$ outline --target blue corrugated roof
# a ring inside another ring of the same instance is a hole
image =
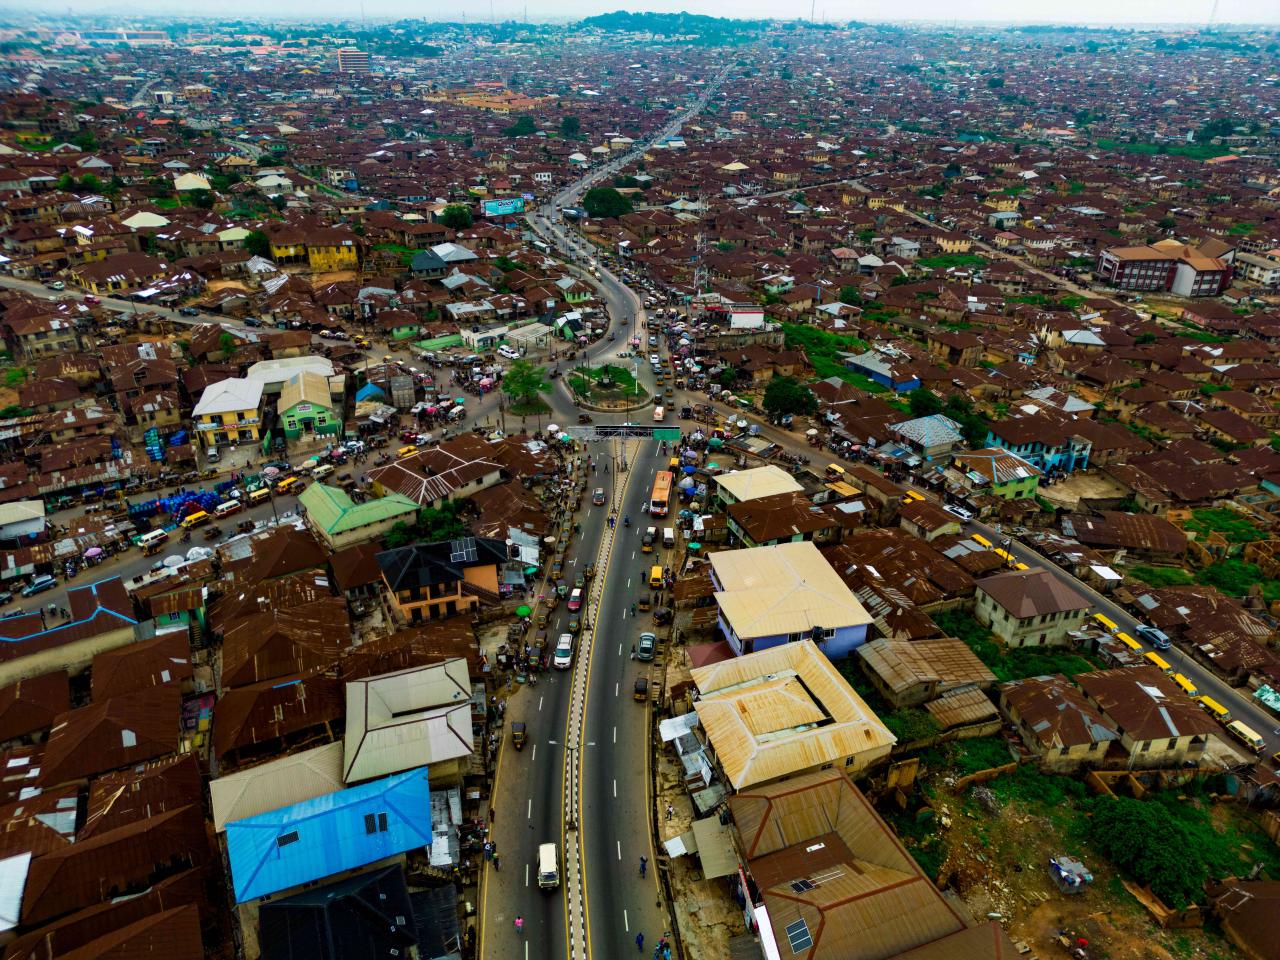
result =
[[[227,824],[226,837],[236,901],[244,902],[430,844],[432,837],[427,767],[420,768]]]

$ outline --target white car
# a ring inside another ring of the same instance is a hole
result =
[[[943,506],[944,510],[949,513],[965,522],[973,520],[973,513],[967,509],[951,504],[947,504]]]
[[[503,357],[510,360],[518,359],[520,355],[518,351],[504,344],[498,348],[498,353]]]
[[[654,366],[661,366],[661,359],[659,355],[654,353],[649,356],[649,362]]]
[[[569,669],[572,665],[574,649],[574,639],[572,634],[563,632],[558,639],[553,656],[553,666],[558,669]]]

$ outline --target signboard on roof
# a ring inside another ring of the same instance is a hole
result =
[[[522,214],[525,209],[525,197],[512,197],[493,200],[487,200],[483,202],[483,209],[486,217],[501,217]]]

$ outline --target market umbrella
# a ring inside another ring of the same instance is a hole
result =
[[[532,612],[532,608],[527,605],[522,604],[516,608],[515,614],[520,617],[528,617]]]
[[[104,552],[102,548],[95,546],[85,551],[84,556],[85,559],[93,559],[101,556]]]
[[[700,550],[701,546],[700,542],[690,542],[688,545],[688,549],[691,551],[696,551]]]
[[[458,405],[464,405],[466,401],[466,397],[458,397],[453,400]]]
[[[493,382],[492,378],[487,377],[480,380],[480,386],[484,387],[488,387],[492,386]]]
[[[547,425],[547,432],[554,434],[559,432],[560,428],[557,424],[553,423]]]
[[[270,477],[277,476],[280,472],[278,468],[269,466],[262,471],[263,476]]]
[[[690,464],[686,464],[683,469],[684,472],[687,476],[696,472],[696,466]]]
[[[707,463],[707,468],[711,470],[720,469],[719,464],[715,462]]]
[[[530,576],[536,574],[538,571],[538,567],[532,565],[525,568],[524,572],[526,576]]]
[[[163,566],[169,568],[174,568],[182,566],[186,561],[181,555],[173,555],[165,558],[162,562]]]
[[[819,432],[816,428],[812,428],[806,431],[806,436],[811,437],[817,436]]]

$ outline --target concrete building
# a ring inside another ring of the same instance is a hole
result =
[[[985,578],[977,583],[975,616],[1010,647],[1064,645],[1067,641],[1067,633],[1081,625],[1091,605],[1088,599],[1044,569],[1016,570]]]
[[[802,640],[813,640],[834,660],[847,655],[867,640],[867,629],[873,618],[853,595],[812,542],[804,541],[711,554],[710,560],[721,631],[738,656]]]

